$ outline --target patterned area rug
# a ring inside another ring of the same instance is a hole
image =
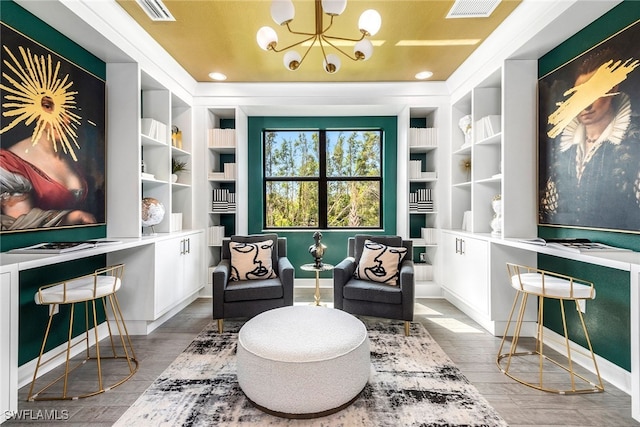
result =
[[[252,406],[239,388],[236,377],[235,353],[239,323],[225,322],[226,333],[218,334],[215,321],[207,326],[186,349],[123,415],[115,426],[241,426],[248,425],[271,426],[291,425],[296,426],[348,426],[507,426],[505,422],[463,375],[428,333],[422,325],[413,322],[410,336],[405,338],[401,322],[390,323],[363,318],[370,337],[372,369],[369,382],[357,400],[344,410],[328,416],[309,420],[291,420],[267,414]]]

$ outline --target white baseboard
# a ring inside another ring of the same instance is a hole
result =
[[[596,362],[602,378],[627,394],[631,395],[631,373],[596,354]],[[589,371],[593,374],[596,375],[588,350],[570,340],[570,348],[573,361]],[[566,357],[566,348],[564,344],[564,337],[551,330],[544,328],[545,345],[546,345]]]
[[[597,355],[595,356],[602,379],[610,383],[624,392],[631,395],[631,373],[609,361]],[[444,294],[445,298],[488,331],[496,336],[501,336],[504,332],[505,322],[498,322],[492,321],[485,315],[478,312],[455,295],[444,289]],[[595,375],[594,369],[590,357],[581,354],[589,351],[573,342],[570,342],[570,348],[572,352],[572,360],[579,365],[590,371]],[[566,357],[566,349],[563,343],[564,337],[544,327],[544,336],[552,339],[545,339],[545,344]],[[537,322],[524,322],[521,336],[535,336]]]

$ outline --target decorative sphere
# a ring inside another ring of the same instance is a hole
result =
[[[163,220],[165,213],[165,208],[161,202],[154,198],[147,197],[142,199],[142,209],[141,220],[142,226],[147,227],[154,226],[158,224]]]

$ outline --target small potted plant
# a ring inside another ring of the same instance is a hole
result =
[[[172,158],[172,164],[171,168],[172,172],[172,182],[176,182],[178,178],[178,174],[179,174],[188,170],[186,167],[187,163],[183,161],[181,161],[175,158]]]

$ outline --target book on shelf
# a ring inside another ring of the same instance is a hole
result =
[[[146,136],[153,139],[166,144],[167,142],[168,130],[167,125],[158,121],[154,119],[148,118],[141,118],[141,133]]]
[[[209,130],[208,135],[208,146],[213,148],[218,147],[236,147],[236,133],[235,129],[226,129],[214,128]]]
[[[412,127],[409,131],[409,145],[412,147],[437,147],[437,128],[416,128]]]
[[[630,251],[629,249],[621,248],[604,244],[599,242],[593,242],[589,239],[583,238],[561,238],[545,239],[538,237],[537,238],[527,239],[522,239],[519,241],[526,243],[542,246],[550,247],[578,253],[607,252]]]
[[[434,202],[432,198],[432,188],[425,188],[423,189],[419,189],[415,192],[409,193],[409,207],[411,212],[434,212],[435,208]]]

